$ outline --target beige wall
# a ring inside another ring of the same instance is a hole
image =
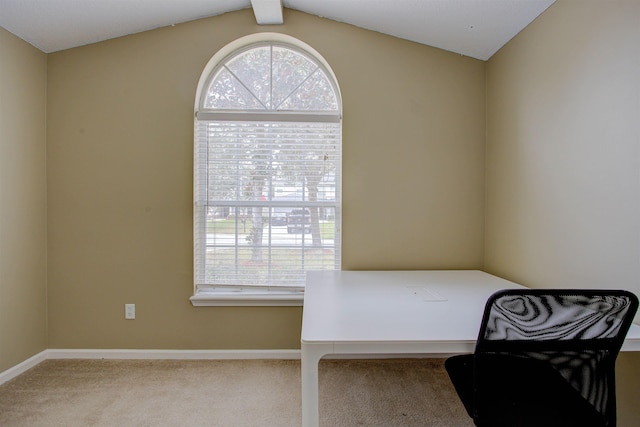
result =
[[[586,1],[560,0],[487,62],[487,161],[485,267],[488,271],[533,287],[617,287],[629,289],[640,295],[640,6],[638,0]],[[640,410],[637,406],[640,396],[640,356],[627,354],[620,358],[619,383],[621,389],[619,409],[621,426],[637,425]]]
[[[192,290],[191,172],[193,103],[198,76],[211,56],[226,43],[257,31],[281,31],[301,39],[322,53],[337,74],[344,100],[344,269],[423,268],[479,268],[536,287],[566,286],[625,287],[640,293],[640,78],[640,2],[560,0],[486,63],[285,9],[285,26],[257,27],[250,9],[45,56],[0,28],[0,283],[0,372],[45,348],[299,348],[301,308],[194,308],[187,302]],[[632,426],[640,417],[640,355],[622,354],[618,364],[619,426]],[[49,344],[47,340],[45,271],[47,251],[49,259]],[[137,303],[138,320],[124,321],[123,303]],[[45,105],[48,116],[46,167],[44,129]],[[48,221],[48,248],[45,253],[45,217]],[[48,180],[48,216],[46,212],[45,173]],[[485,71],[486,75],[486,160],[485,164]]]
[[[46,55],[0,27],[0,373],[45,349],[47,345],[46,334],[46,159],[45,129],[46,121],[45,101],[46,97]]]
[[[618,286],[632,289],[640,294],[640,80],[640,3],[636,1],[564,1],[560,0],[489,61],[487,67],[487,199],[485,254],[486,268],[509,278],[535,287],[581,286],[589,287]]]
[[[284,26],[258,27],[251,9],[237,12],[48,55],[48,169],[49,339],[51,348],[143,348],[282,349],[299,348],[302,308],[194,308],[187,300],[192,293],[192,195],[193,105],[198,78],[209,59],[223,46],[240,37],[262,30],[288,33],[317,49],[333,68],[341,88],[344,106],[343,269],[458,268],[481,268],[484,215],[484,62],[286,9]],[[124,321],[124,303],[137,304],[137,320]]]

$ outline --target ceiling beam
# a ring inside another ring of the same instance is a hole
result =
[[[251,0],[252,6],[256,20],[259,25],[276,25],[283,24],[283,19],[282,0]]]

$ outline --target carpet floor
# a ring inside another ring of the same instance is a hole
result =
[[[186,361],[182,360],[48,360],[0,386],[0,427],[164,426],[281,427],[301,426],[301,400],[300,361],[292,360]],[[379,427],[469,427],[473,426],[449,381],[441,359],[392,359],[388,360],[322,360],[319,367],[320,425],[324,427],[356,426]]]

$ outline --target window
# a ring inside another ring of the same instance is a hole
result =
[[[341,253],[341,102],[337,85],[330,68],[314,50],[297,40],[280,34],[262,34],[240,39],[214,56],[203,72],[196,97],[194,156],[194,296],[190,299],[194,305],[301,305],[306,271],[323,269],[340,270]]]

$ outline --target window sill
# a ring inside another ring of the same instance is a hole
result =
[[[237,291],[208,289],[206,290],[198,290],[190,299],[193,306],[291,306],[303,306],[304,292],[279,291],[268,291],[264,290],[256,291],[246,291],[248,290]]]

